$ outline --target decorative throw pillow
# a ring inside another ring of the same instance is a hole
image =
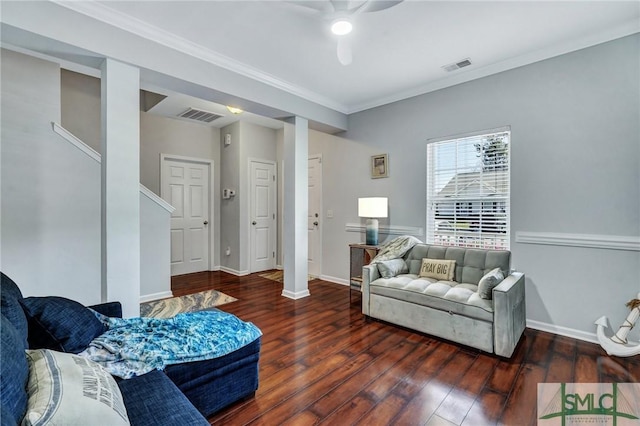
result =
[[[478,293],[481,298],[486,299],[492,299],[492,292],[493,288],[497,286],[505,278],[500,268],[495,268],[484,275],[481,279],[478,284]]]
[[[400,258],[383,261],[378,262],[378,268],[380,275],[384,278],[390,278],[400,274],[404,274],[408,272],[408,268],[404,260]]]
[[[454,278],[456,260],[449,260],[435,259],[423,258],[419,276],[422,277],[426,277],[441,280],[452,281]]]
[[[85,349],[92,340],[106,331],[106,328],[94,314],[92,310],[75,301],[61,297],[53,296],[49,297],[32,297],[24,298],[21,302],[29,322],[29,332],[28,339],[30,349],[51,349],[63,352],[78,353]]]
[[[28,350],[29,372],[27,411],[22,425],[76,425],[94,423],[109,425],[130,425],[121,393],[113,377],[99,365],[92,361],[76,355],[41,349],[39,350]]]

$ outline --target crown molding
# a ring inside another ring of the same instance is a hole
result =
[[[351,114],[432,92],[513,69],[586,48],[635,34],[640,32],[640,23],[632,20],[619,26],[597,34],[593,34],[561,44],[555,45],[479,68],[463,71],[428,84],[404,91],[385,97],[379,98],[352,106],[348,109],[347,114]]]
[[[68,1],[52,0],[53,3],[102,22],[122,30],[152,41],[164,46],[220,67],[312,102],[344,114],[348,111],[348,107],[317,93],[278,78],[272,75],[246,64],[206,48],[198,44],[143,21],[120,12],[103,4],[92,1]]]
[[[640,23],[632,20],[597,34],[592,34],[564,43],[555,45],[479,68],[461,72],[421,86],[353,105],[346,105],[322,95],[278,78],[272,75],[209,49],[143,21],[120,12],[96,1],[71,1],[51,0],[53,3],[125,31],[194,57],[309,101],[344,114],[351,114],[432,92],[565,54],[634,34],[640,33]]]

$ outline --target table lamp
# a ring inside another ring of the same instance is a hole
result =
[[[358,216],[361,217],[367,218],[366,225],[366,245],[378,245],[378,218],[384,218],[388,217],[388,198],[384,197],[367,197],[367,198],[358,198]]]

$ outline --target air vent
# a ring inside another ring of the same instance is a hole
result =
[[[442,67],[445,71],[450,72],[454,71],[461,68],[466,67],[472,64],[470,58],[466,58],[464,59],[459,61]]]
[[[188,110],[178,115],[180,117],[195,120],[201,122],[210,123],[217,119],[222,117],[222,115],[216,114],[211,112],[189,108]]]

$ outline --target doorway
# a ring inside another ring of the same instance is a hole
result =
[[[315,277],[321,276],[322,254],[322,234],[321,230],[322,208],[322,157],[319,155],[315,155],[308,158],[308,242],[308,274]]]
[[[265,160],[249,160],[250,174],[250,195],[249,199],[250,241],[249,247],[250,263],[250,273],[259,272],[276,268],[276,209],[277,205],[276,194],[276,162]]]
[[[210,204],[212,183],[212,164],[209,160],[172,156],[161,154],[161,197],[176,209],[171,216],[171,276],[210,270],[212,226],[211,210],[213,211]]]

